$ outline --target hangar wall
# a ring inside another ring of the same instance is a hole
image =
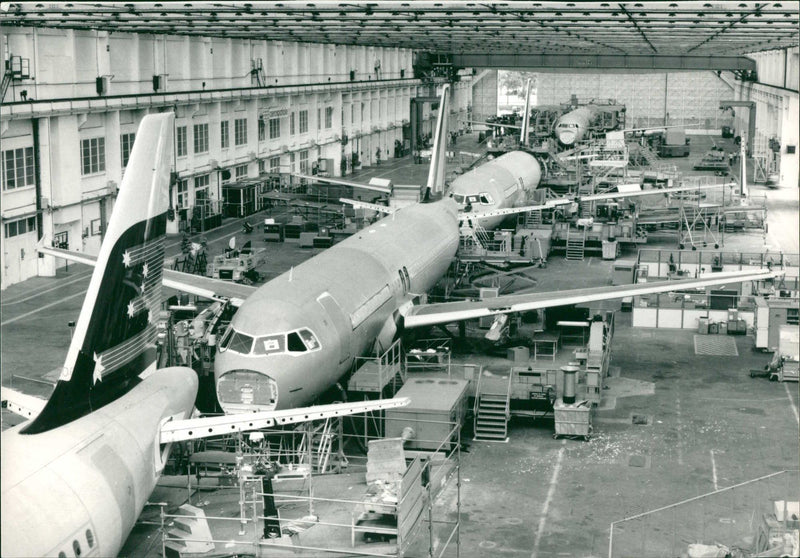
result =
[[[473,111],[474,120],[484,122],[491,116],[496,116],[498,108],[498,71],[490,69],[479,70],[472,83]]]
[[[749,56],[757,61],[758,82],[735,82],[735,100],[754,101],[756,109],[756,131],[753,147],[756,165],[762,165],[764,174],[776,176],[781,186],[797,188],[800,184],[800,168],[798,150],[800,138],[800,47],[788,48],[755,53]],[[748,114],[747,108],[737,111],[735,125],[737,129],[746,129]]]
[[[593,99],[614,99],[626,105],[627,126],[643,126],[663,124],[667,115],[670,123],[698,124],[701,128],[718,129],[731,119],[717,108],[720,100],[733,98],[732,86],[712,72],[628,73],[568,73],[544,72],[538,74],[537,89],[537,103],[542,105],[566,103],[574,93],[580,102],[587,102]]]
[[[35,258],[35,246],[41,237],[72,250],[97,254],[138,126],[145,113],[167,110],[176,111],[176,169],[179,178],[171,193],[175,217],[168,225],[168,232],[177,233],[190,225],[193,214],[223,215],[224,184],[257,179],[271,172],[308,171],[321,159],[333,161],[332,176],[353,169],[353,154],[359,154],[358,166],[374,164],[378,148],[384,159],[393,156],[395,141],[403,141],[403,127],[409,123],[410,98],[435,94],[431,84],[413,78],[411,51],[406,49],[127,34],[50,29],[8,28],[0,48],[1,57],[18,56],[30,60],[30,78],[12,82],[4,99],[2,125],[2,237],[0,289],[33,276],[55,274],[54,258]],[[454,106],[460,121],[470,102],[469,77],[454,88]],[[434,113],[424,114],[426,122],[434,120]],[[98,76],[105,90],[98,94]]]

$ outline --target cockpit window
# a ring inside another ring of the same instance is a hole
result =
[[[220,346],[223,350],[228,349],[245,354],[249,353],[252,345],[252,355],[269,355],[290,352],[296,353],[316,350],[320,348],[320,343],[314,333],[306,328],[285,334],[281,333],[258,337],[252,343],[252,338],[235,331],[231,334],[226,333]],[[235,347],[240,347],[240,350]]]
[[[299,334],[306,347],[310,352],[318,348],[319,348],[319,342],[311,331],[307,329],[303,329],[299,331]]]
[[[233,333],[233,329],[229,326],[224,332],[221,340],[219,343],[219,349],[224,350],[226,349],[231,337]]]
[[[463,204],[464,202],[465,196],[460,194],[454,194],[453,197],[455,201],[459,204]]]
[[[491,205],[493,204],[493,200],[491,196],[487,193],[481,193],[480,196],[480,200],[481,204],[486,205]]]
[[[559,123],[558,127],[561,128],[577,128],[578,126],[578,124],[574,123]]]
[[[293,332],[288,334],[287,339],[287,350],[290,352],[304,352],[307,350],[305,345],[297,332]]]
[[[242,354],[249,354],[252,348],[253,342],[253,337],[234,330],[226,347],[224,348]]]
[[[253,353],[256,355],[264,355],[284,352],[285,348],[285,337],[282,333],[277,335],[271,335],[257,338],[254,347]]]
[[[475,204],[479,203],[479,196],[477,195],[469,195],[465,197],[468,204]]]

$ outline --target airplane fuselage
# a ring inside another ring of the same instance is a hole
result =
[[[583,106],[569,112],[559,117],[556,121],[554,127],[555,134],[559,142],[566,146],[571,146],[584,139],[585,135],[589,128],[590,124],[596,113],[595,109],[591,106]]]
[[[493,210],[511,208],[525,201],[527,193],[537,188],[541,179],[541,166],[534,156],[522,151],[512,151],[475,168],[464,174],[457,177],[450,185],[449,194],[466,212],[487,212]],[[478,220],[480,225],[487,229],[497,228],[505,217],[483,217]]]
[[[228,330],[222,337],[215,360],[215,377],[218,400],[226,413],[254,410],[288,409],[310,403],[350,371],[355,357],[368,355],[376,344],[386,349],[394,336],[399,309],[415,295],[428,291],[445,273],[458,246],[457,206],[450,198],[435,202],[405,207],[267,283],[247,299],[234,316]]]
[[[22,434],[23,424],[2,433],[2,557],[58,556],[62,552],[67,556],[116,556],[121,548],[154,488],[169,452],[169,447],[160,447],[158,442],[161,423],[168,417],[186,419],[193,409],[197,388],[197,376],[191,369],[173,368],[156,371],[119,399],[85,416],[60,427],[38,434]]]

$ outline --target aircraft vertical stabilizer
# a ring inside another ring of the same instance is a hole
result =
[[[447,137],[448,125],[449,106],[450,84],[444,84],[441,93],[439,109],[433,143],[429,173],[427,182],[426,197],[431,194],[440,195],[444,192],[444,183],[446,163]]]
[[[156,369],[156,324],[160,307],[170,172],[173,150],[174,116],[171,112],[145,116],[140,125],[129,161],[75,330],[62,373],[50,399],[35,420],[23,430],[24,435],[40,433],[73,421],[119,398],[139,382],[139,377]]]
[[[528,146],[530,111],[530,97],[532,80],[529,78],[526,83],[525,94],[525,102],[520,134],[520,146]]]

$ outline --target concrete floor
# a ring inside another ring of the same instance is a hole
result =
[[[753,352],[750,337],[734,337],[739,356],[695,356],[690,331],[631,329],[628,314],[618,314],[612,357],[612,377],[604,396],[615,397],[615,406],[595,414],[595,436],[588,442],[552,439],[552,424],[519,419],[511,423],[510,440],[507,444],[476,443],[461,458],[461,556],[606,556],[609,526],[612,521],[779,470],[798,468],[798,386],[748,378],[747,371],[764,365],[769,356]],[[67,322],[76,319],[91,272],[86,266],[72,264],[53,278],[35,278],[4,290],[0,310],[0,340],[2,359],[2,383],[44,397],[51,387],[32,380],[54,380],[66,354],[70,333]],[[726,235],[725,249],[798,252],[798,190],[770,190],[756,185],[752,192],[767,195],[769,234]],[[595,258],[572,263],[555,256],[545,270],[535,270],[535,278],[542,291],[609,283],[612,263]],[[373,167],[349,178],[362,180],[375,176],[397,176],[400,183],[424,183],[428,165],[416,165],[407,158]],[[269,274],[276,274],[319,252],[271,243],[266,245]],[[208,235],[211,254],[221,252],[231,235],[241,236],[239,222],[231,221]],[[701,539],[694,524],[679,517],[672,527],[683,544]],[[436,513],[451,518],[455,511],[455,487],[450,484]],[[646,247],[676,247],[676,239],[659,237]],[[168,240],[167,256],[178,254],[180,238]],[[631,414],[643,414],[649,418],[647,425],[631,425]],[[3,410],[3,427],[16,422]],[[161,547],[156,543],[146,555],[157,556]],[[459,148],[474,144],[470,138],[461,138]],[[130,556],[138,556],[145,547],[137,545]]]

